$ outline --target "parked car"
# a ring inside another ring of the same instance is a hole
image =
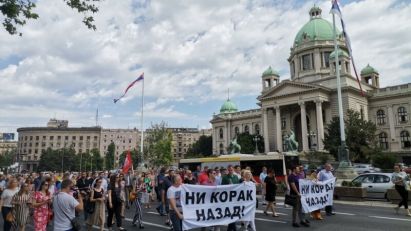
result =
[[[357,183],[361,183],[361,187],[366,188],[367,190],[367,196],[368,198],[372,198],[387,199],[387,189],[393,188],[395,186],[394,185],[391,181],[391,179],[392,173],[365,173],[361,175],[360,175],[351,181]]]
[[[353,167],[357,174],[372,173],[381,172],[381,169],[379,168],[374,167],[370,164],[353,164]]]

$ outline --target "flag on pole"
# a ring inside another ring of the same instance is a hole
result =
[[[330,12],[331,13],[339,16],[340,19],[343,32],[343,35],[345,39],[345,43],[352,61],[353,68],[362,96],[366,96],[365,95],[362,88],[356,67],[354,59],[352,50],[351,45],[350,39],[346,30],[342,15],[338,2],[338,0],[332,0],[332,6]]]
[[[128,150],[126,157],[124,161],[122,172],[125,173],[127,173],[131,167],[132,167],[133,163],[130,151]]]
[[[125,96],[129,89],[135,85],[138,81],[143,80],[144,80],[144,73],[142,73],[137,79],[130,83],[124,92],[123,95],[122,95],[118,98],[113,100],[114,102],[115,103]]]

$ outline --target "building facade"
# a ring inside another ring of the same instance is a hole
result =
[[[192,146],[199,138],[202,134],[200,133],[199,129],[195,128],[168,128],[168,131],[170,131],[172,135],[172,138],[171,151],[174,163],[178,163],[180,159],[184,159],[184,158],[187,153],[188,149],[192,147]]]
[[[234,103],[229,98],[222,106],[219,114],[213,116],[211,122],[213,130],[213,154],[226,154],[231,140],[239,133],[246,132],[253,134],[261,134],[264,138],[265,152],[283,152],[285,139],[293,132],[299,144],[299,150],[305,152],[312,150],[323,151],[324,127],[330,122],[332,118],[338,116],[336,68],[335,58],[338,56],[340,67],[342,96],[344,116],[349,108],[358,111],[364,119],[374,121],[377,125],[380,144],[384,150],[398,153],[400,158],[405,162],[411,163],[410,135],[411,131],[410,111],[411,107],[411,84],[379,88],[379,72],[369,65],[362,69],[360,85],[366,96],[362,95],[357,80],[351,73],[351,60],[342,33],[337,31],[337,41],[339,49],[336,55],[334,51],[333,27],[331,23],[321,17],[321,8],[315,6],[309,10],[309,20],[299,31],[296,36],[288,58],[290,69],[290,79],[281,81],[279,73],[270,67],[261,74],[262,89],[258,99],[258,109],[239,111]]]
[[[103,129],[100,127],[81,127],[77,128],[73,127],[68,127],[68,121],[52,119],[47,123],[47,127],[30,127],[18,128],[17,158],[22,165],[22,168],[30,171],[36,170],[42,153],[49,148],[53,149],[70,148],[74,149],[76,153],[87,153],[94,149],[99,149],[100,155],[104,156],[107,151],[107,147],[112,141],[116,146],[116,150],[115,154],[116,164],[118,165],[119,156],[125,151],[129,149],[131,150],[137,148],[140,142],[139,137],[140,137],[137,129]]]

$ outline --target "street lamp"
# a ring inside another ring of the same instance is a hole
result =
[[[253,138],[253,140],[255,143],[255,149],[254,154],[259,154],[258,145],[258,141],[260,141],[260,137],[257,135],[256,134]]]

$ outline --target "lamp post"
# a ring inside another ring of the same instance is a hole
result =
[[[260,141],[260,137],[257,136],[259,135],[255,135],[253,138],[253,140],[255,143],[255,149],[254,154],[259,154],[258,145],[258,141]]]

